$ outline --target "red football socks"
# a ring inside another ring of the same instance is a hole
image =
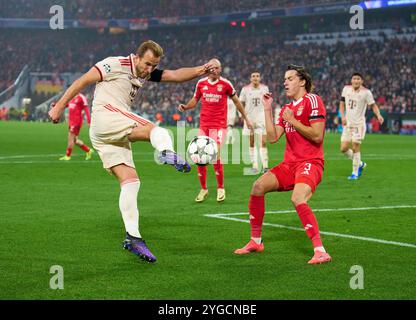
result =
[[[323,246],[320,237],[319,229],[317,221],[315,216],[308,204],[304,203],[296,206],[295,208],[298,214],[306,232],[306,233],[311,240],[314,247],[321,247]]]
[[[250,219],[251,229],[251,237],[256,238],[260,238],[262,233],[262,227],[265,210],[265,206],[264,195],[262,196],[258,196],[250,195],[249,206]]]
[[[67,148],[66,151],[66,156],[70,157],[72,153],[72,148]]]
[[[83,151],[88,152],[90,151],[90,148],[88,146],[84,144],[85,145],[80,146],[80,147]]]
[[[216,162],[218,163],[213,164],[216,177],[217,183],[217,188],[222,189],[224,188],[224,181],[223,164],[220,162]]]
[[[206,185],[207,177],[207,170],[206,166],[198,166],[198,175],[201,186],[201,188],[206,190],[207,188],[207,183]]]

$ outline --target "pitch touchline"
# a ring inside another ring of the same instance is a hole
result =
[[[402,154],[398,155],[392,154],[366,154],[366,157],[375,160],[388,160],[392,159],[399,160],[407,160],[416,159],[416,155],[412,154]],[[58,154],[46,154],[24,155],[0,155],[0,160],[18,159],[33,158],[40,158],[55,157],[62,156],[62,152]],[[345,161],[345,157],[340,156],[338,157],[327,157],[326,160],[329,161]],[[152,152],[134,152],[133,155],[150,155],[155,154]],[[74,156],[82,156],[82,154],[74,154]]]
[[[356,236],[347,234],[343,234],[331,232],[320,231],[321,234],[326,235],[338,237],[379,243],[399,246],[403,247],[407,247],[416,248],[415,244],[406,243],[373,238],[360,236]],[[315,212],[344,211],[362,211],[382,209],[388,209],[411,208],[416,208],[416,205],[402,205],[398,206],[388,206],[374,207],[352,208],[325,209],[314,209]],[[249,220],[242,219],[230,217],[230,216],[243,215],[248,215],[248,213],[221,213],[217,214],[205,214],[206,217],[240,222],[249,223]],[[277,224],[267,223],[263,223],[264,226],[268,226],[272,227],[304,232],[303,228],[289,226]],[[283,210],[279,211],[275,211],[265,212],[268,214],[288,213],[292,213],[297,212],[294,210]]]
[[[343,211],[365,211],[369,210],[388,209],[412,208],[416,208],[416,205],[399,205],[395,206],[390,206],[370,207],[348,208],[339,208],[317,209],[313,209],[314,212],[331,212],[338,211],[336,212]],[[226,213],[208,214],[204,215],[209,217],[214,216],[231,216],[248,215],[248,212],[237,212],[235,213]],[[278,211],[267,211],[266,214],[277,214],[292,213],[296,213],[296,210],[280,210]]]

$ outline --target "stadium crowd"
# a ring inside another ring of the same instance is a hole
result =
[[[222,33],[201,33],[190,30],[181,32],[180,38],[165,30],[156,34],[129,33],[122,35],[110,35],[72,31],[64,32],[59,38],[52,32],[43,31],[35,32],[29,35],[25,32],[0,33],[0,42],[6,45],[0,53],[0,58],[3,62],[3,71],[0,75],[0,92],[14,81],[22,67],[22,61],[29,63],[31,71],[48,72],[85,72],[96,62],[110,55],[127,55],[135,50],[138,43],[145,38],[151,38],[159,42],[167,51],[161,66],[172,68],[202,64],[212,57],[217,57],[223,62],[223,76],[229,78],[234,84],[238,92],[249,82],[250,73],[255,69],[261,72],[263,80],[282,104],[286,102],[282,88],[282,80],[286,65],[290,63],[300,64],[309,67],[315,79],[315,91],[323,97],[329,112],[337,112],[342,87],[350,80],[351,72],[356,69],[366,75],[365,83],[371,90],[384,111],[397,113],[416,112],[415,87],[416,76],[414,72],[416,64],[415,40],[391,38],[380,41],[355,42],[350,44],[339,42],[334,45],[318,44],[284,44],[282,36],[270,33],[246,33],[244,38]],[[196,81],[181,85],[163,84],[159,86],[149,83],[150,90],[146,90],[146,94],[138,97],[136,109],[154,120],[157,112],[161,112],[165,121],[171,120],[178,102],[184,102],[192,96]],[[191,115],[195,119],[198,113],[196,109]]]
[[[343,2],[347,0],[299,0],[295,1],[287,0],[227,0],[229,1],[217,0],[204,1],[196,0],[118,0],[114,1],[110,0],[100,0],[98,6],[96,1],[84,0],[34,0],[28,1],[24,0],[0,1],[0,17],[9,18],[50,18],[49,9],[52,5],[61,5],[64,9],[66,18],[75,19],[119,19],[160,17],[199,16],[220,14],[236,12],[248,11],[261,8],[262,9],[287,7]]]

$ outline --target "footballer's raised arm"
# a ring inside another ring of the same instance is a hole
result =
[[[284,133],[285,132],[283,127],[281,123],[278,118],[278,124],[275,125],[274,120],[273,122],[272,105],[273,99],[271,93],[266,93],[263,97],[263,101],[265,118],[265,122],[267,138],[270,143],[274,143],[278,141]]]
[[[80,92],[85,88],[90,85],[100,81],[101,79],[101,75],[99,71],[96,67],[92,67],[89,71],[84,74],[79,78],[72,83],[70,87],[66,90],[63,96],[59,99],[55,105],[49,112],[49,116],[54,123],[58,122],[66,106],[69,102],[72,99]]]
[[[203,65],[194,67],[187,67],[181,68],[174,70],[163,70],[163,72],[161,76],[161,82],[183,82],[188,81],[201,76],[207,73],[211,68],[211,64],[208,63]]]

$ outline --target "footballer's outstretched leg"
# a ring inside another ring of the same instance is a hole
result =
[[[191,168],[190,164],[179,155],[175,152],[170,150],[165,150],[158,153],[158,161],[161,163],[170,165],[174,166],[177,171],[186,173],[190,172]]]
[[[157,126],[149,122],[144,125],[135,127],[128,137],[131,142],[140,141],[150,141],[151,145],[158,151],[157,159],[160,163],[165,164],[172,165],[177,171],[184,172],[189,172],[191,169],[191,167],[187,161],[186,161],[179,155],[174,151],[172,138],[171,137],[166,129]]]
[[[137,238],[132,236],[127,233],[126,234],[126,238],[123,242],[123,248],[130,251],[138,256],[142,259],[148,262],[156,262],[156,258],[152,253],[147,246],[145,242],[142,238]]]

